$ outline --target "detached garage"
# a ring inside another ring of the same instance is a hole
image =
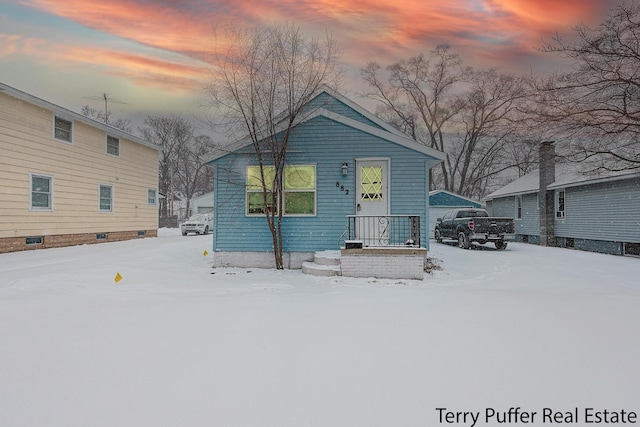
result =
[[[459,208],[482,208],[482,204],[480,202],[443,190],[434,190],[429,193],[429,203],[430,207],[429,212],[429,238],[433,238],[434,227],[438,218],[441,218],[448,210]]]

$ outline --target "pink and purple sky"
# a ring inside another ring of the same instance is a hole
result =
[[[0,81],[24,91],[75,111],[85,104],[101,110],[105,104],[91,99],[106,92],[113,101],[108,108],[116,118],[131,118],[136,125],[147,116],[174,113],[199,115],[202,90],[206,77],[204,58],[214,44],[214,29],[232,23],[239,26],[260,24],[293,23],[312,36],[322,36],[328,31],[339,44],[347,71],[344,93],[359,102],[353,89],[362,85],[358,70],[373,59],[384,65],[428,51],[441,43],[448,43],[470,65],[481,68],[496,67],[505,72],[550,72],[562,64],[557,58],[537,51],[543,40],[550,40],[555,33],[570,35],[572,27],[581,22],[594,26],[603,21],[608,10],[621,2],[617,0],[357,0],[64,0],[0,0]]]

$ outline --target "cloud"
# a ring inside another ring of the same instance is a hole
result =
[[[18,35],[6,34],[0,33],[0,58],[10,56],[15,54],[19,51],[22,38],[22,36]]]
[[[198,67],[189,65],[185,59],[190,58],[197,64],[215,43],[215,28],[231,23],[238,26],[292,22],[310,34],[321,36],[328,30],[344,51],[343,57],[348,66],[360,68],[372,59],[387,63],[428,51],[441,43],[449,44],[473,65],[528,69],[531,63],[541,59],[535,47],[540,46],[543,38],[549,38],[557,31],[566,31],[582,20],[598,20],[610,4],[605,0],[464,0],[436,2],[420,0],[361,0],[357,2],[345,0],[184,0],[64,0],[22,0],[23,5],[68,19],[88,28],[155,50],[136,55],[116,46],[98,46],[93,53],[84,58],[91,50],[86,44],[71,49],[71,60],[95,65],[113,73],[151,84],[189,86],[186,82],[199,80]],[[14,54],[20,41],[12,40],[0,50],[0,55]],[[176,60],[168,52],[185,57]]]

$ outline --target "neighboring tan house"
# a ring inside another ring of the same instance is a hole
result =
[[[24,250],[113,241],[157,236],[158,216],[158,175],[157,146],[106,124],[98,122],[4,84],[0,82],[0,253]]]
[[[434,238],[434,228],[438,218],[441,218],[444,214],[450,210],[458,208],[482,208],[482,204],[477,201],[445,190],[434,190],[429,192],[429,203],[430,207],[429,212],[429,237]]]
[[[443,160],[443,153],[416,142],[345,97],[327,88],[309,102],[307,110],[296,123],[288,142],[287,164],[284,171],[284,198],[283,237],[286,267],[299,269],[303,263],[314,259],[314,252],[340,249],[346,241],[357,240],[367,247],[411,246],[425,254],[428,247],[429,189],[429,170]],[[214,266],[273,266],[273,242],[265,218],[265,208],[257,180],[259,168],[254,149],[250,144],[240,144],[224,150],[210,162],[214,169]]]
[[[518,241],[550,246],[556,246],[619,255],[640,255],[640,172],[605,172],[598,174],[581,173],[566,165],[556,164],[553,143],[545,142],[540,145],[540,169],[526,175],[495,191],[485,198],[487,209],[492,216],[514,216]]]

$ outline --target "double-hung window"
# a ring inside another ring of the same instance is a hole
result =
[[[68,142],[72,142],[72,121],[61,118],[62,117],[54,116],[54,136],[56,139]]]
[[[99,187],[99,212],[104,213],[113,211],[113,187],[109,185],[105,185],[101,184]]]
[[[107,153],[114,156],[119,156],[119,148],[120,142],[119,138],[108,135],[107,138]]]
[[[36,174],[30,174],[30,190],[29,209],[32,211],[53,211],[53,178],[54,177]]]
[[[274,209],[273,195],[271,191],[275,177],[275,168],[271,166],[263,166],[264,178],[264,188],[266,188],[266,207],[265,205],[263,191],[263,183],[260,172],[260,166],[248,166],[246,177],[246,193],[247,215],[254,215],[263,214]]]
[[[156,190],[154,189],[148,189],[148,199],[147,204],[152,205],[156,205],[157,196],[156,195]]]
[[[556,191],[556,219],[564,219],[565,217],[565,190],[560,190]]]
[[[283,180],[282,184],[284,204],[283,210],[285,215],[312,216],[316,214],[316,165],[289,165],[284,167]],[[266,195],[267,205],[265,207],[262,181],[259,166],[247,166],[247,215],[253,215],[264,214],[266,210],[275,209],[276,205],[271,191],[275,177],[275,169],[272,165],[263,167],[267,191]]]
[[[522,197],[521,195],[517,195],[516,197],[515,195],[515,218],[518,219],[522,219]]]
[[[312,165],[292,165],[284,167],[284,211],[285,215],[315,215],[316,207],[316,168]]]

